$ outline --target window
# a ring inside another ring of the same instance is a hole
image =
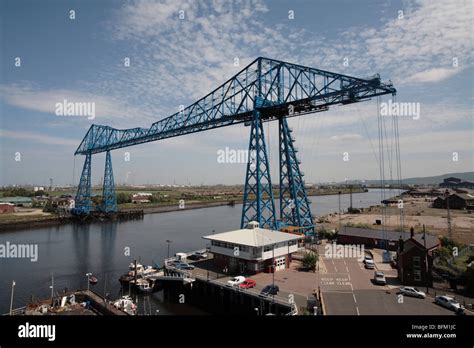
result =
[[[420,257],[418,256],[414,256],[413,259],[413,265],[414,269],[420,269]]]
[[[414,280],[417,281],[421,281],[421,272],[422,271],[416,270],[414,272]]]
[[[265,252],[273,250],[273,245],[268,245],[264,246],[264,252]]]

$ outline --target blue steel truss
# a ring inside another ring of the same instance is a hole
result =
[[[115,188],[111,158],[110,151],[107,151],[106,155],[106,159],[105,166],[103,187],[102,200],[102,211],[109,213],[117,211],[117,203],[116,199]]]
[[[364,79],[335,73],[267,58],[259,57],[230,79],[210,93],[181,111],[154,123],[148,128],[116,129],[109,126],[92,125],[74,154],[87,155],[77,195],[79,205],[77,211],[87,214],[90,210],[90,155],[111,150],[241,123],[252,126],[251,133],[250,146],[256,150],[256,158],[262,163],[262,168],[255,172],[247,170],[243,215],[241,225],[253,218],[262,222],[262,226],[274,226],[275,222],[273,196],[263,133],[262,123],[275,120],[328,110],[329,106],[349,104],[363,101],[380,95],[397,94],[391,83],[382,83],[379,75]],[[292,164],[286,165],[285,180],[290,180],[288,186],[289,196],[300,197],[305,188],[298,182],[300,173],[298,168]],[[288,223],[297,223],[308,227],[310,218],[309,206],[303,198],[297,200],[299,207],[295,216],[282,214],[282,219]],[[290,155],[283,154],[286,162],[297,163],[291,142],[285,141]],[[247,184],[256,178],[259,180],[268,180],[267,184]],[[87,166],[89,172],[87,181],[85,171]]]
[[[292,136],[292,131],[287,122],[287,118],[279,118],[279,125],[280,173],[280,190],[279,194],[280,202],[280,219],[283,224],[287,226],[296,226],[302,228],[301,232],[305,233],[306,236],[314,236],[314,226],[310,206],[310,202],[306,194],[303,174],[300,170],[299,165],[301,163],[296,156],[297,150],[294,146],[294,140]]]
[[[246,122],[250,124],[252,120],[254,107],[257,97],[261,97],[265,102],[260,109],[260,117],[263,122],[277,119],[282,116],[290,117],[327,110],[330,105],[355,103],[380,95],[397,93],[391,84],[382,83],[378,74],[369,79],[362,79],[303,66],[261,57],[255,60],[236,75],[207,95],[183,110],[152,124],[150,128],[116,129],[109,126],[92,125],[74,154],[97,153],[158,140]],[[288,114],[290,104],[293,111],[291,115]]]
[[[90,213],[92,207],[91,194],[90,192],[91,188],[91,160],[92,154],[87,152],[84,164],[77,193],[75,199],[75,206],[72,212],[76,215],[86,215]]]
[[[264,227],[274,229],[276,228],[275,210],[269,163],[266,148],[263,126],[260,116],[260,112],[256,109],[252,120],[249,147],[249,159],[247,166],[241,222],[241,228],[245,228],[250,221],[255,221],[259,222],[260,227]]]

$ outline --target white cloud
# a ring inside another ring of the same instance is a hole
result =
[[[331,140],[338,141],[356,141],[362,139],[362,136],[359,134],[342,134],[340,135],[335,135],[330,137]]]
[[[77,140],[51,136],[38,133],[27,132],[23,131],[17,131],[1,130],[0,128],[0,136],[3,138],[8,138],[16,140],[27,140],[32,143],[36,143],[51,145],[59,145],[64,146],[77,147],[78,143]]]
[[[433,68],[414,74],[410,79],[409,77],[408,81],[419,82],[439,82],[446,79],[451,77],[459,72],[463,69],[445,68]]]
[[[3,96],[3,101],[10,105],[29,110],[45,113],[68,122],[74,120],[81,119],[88,123],[119,124],[123,126],[127,124],[136,126],[136,118],[143,120],[150,119],[151,115],[145,110],[138,107],[131,106],[113,97],[96,95],[92,93],[73,90],[57,89],[44,90],[30,84],[22,83],[24,84],[6,85],[0,85],[0,92]],[[55,107],[56,103],[61,103],[65,100],[72,102],[88,102],[95,103],[95,120],[90,120],[86,117],[75,117],[71,118],[63,117],[57,117],[55,114]]]

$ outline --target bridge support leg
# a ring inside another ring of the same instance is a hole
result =
[[[250,137],[247,168],[244,192],[242,216],[241,221],[241,228],[245,228],[250,221],[258,221],[261,228],[276,228],[276,224],[274,200],[270,175],[270,168],[266,148],[263,127],[259,111],[255,110],[253,114]]]
[[[75,206],[73,210],[73,214],[80,215],[85,215],[90,213],[92,205],[90,192],[91,188],[91,159],[92,153],[88,152],[85,157],[85,160],[78,188],[75,199]]]
[[[286,225],[302,227],[306,236],[314,236],[314,225],[310,207],[310,203],[305,191],[305,184],[303,178],[304,174],[300,171],[299,164],[301,163],[296,156],[297,150],[294,146],[294,140],[291,134],[292,132],[288,125],[286,118],[279,118],[279,125],[280,175],[280,218],[283,224]]]
[[[117,205],[115,187],[112,166],[110,151],[106,151],[106,156],[105,168],[104,177],[102,198],[102,211],[109,213],[117,211]]]

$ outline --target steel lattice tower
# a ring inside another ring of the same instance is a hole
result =
[[[288,125],[286,118],[279,118],[279,131],[280,187],[280,218],[283,225],[295,226],[303,228],[303,232],[308,236],[314,235],[314,229],[313,218],[311,212],[309,199],[307,198],[303,176],[304,174],[300,171],[299,164],[301,163],[296,156],[297,150],[294,146],[294,140],[291,134],[292,130]]]
[[[275,209],[270,173],[270,168],[266,148],[263,126],[260,116],[260,112],[256,110],[252,121],[248,154],[249,158],[247,166],[241,222],[241,228],[245,228],[250,221],[257,221],[261,227],[272,228],[276,228]]]
[[[92,167],[91,159],[92,155],[90,152],[86,154],[83,168],[77,193],[75,199],[75,207],[72,212],[77,215],[86,215],[90,213],[92,206],[90,190],[91,190],[91,165]]]
[[[102,210],[107,213],[111,212],[115,212],[117,210],[117,206],[115,188],[110,151],[106,151],[106,156],[105,168],[104,177],[102,198]]]

